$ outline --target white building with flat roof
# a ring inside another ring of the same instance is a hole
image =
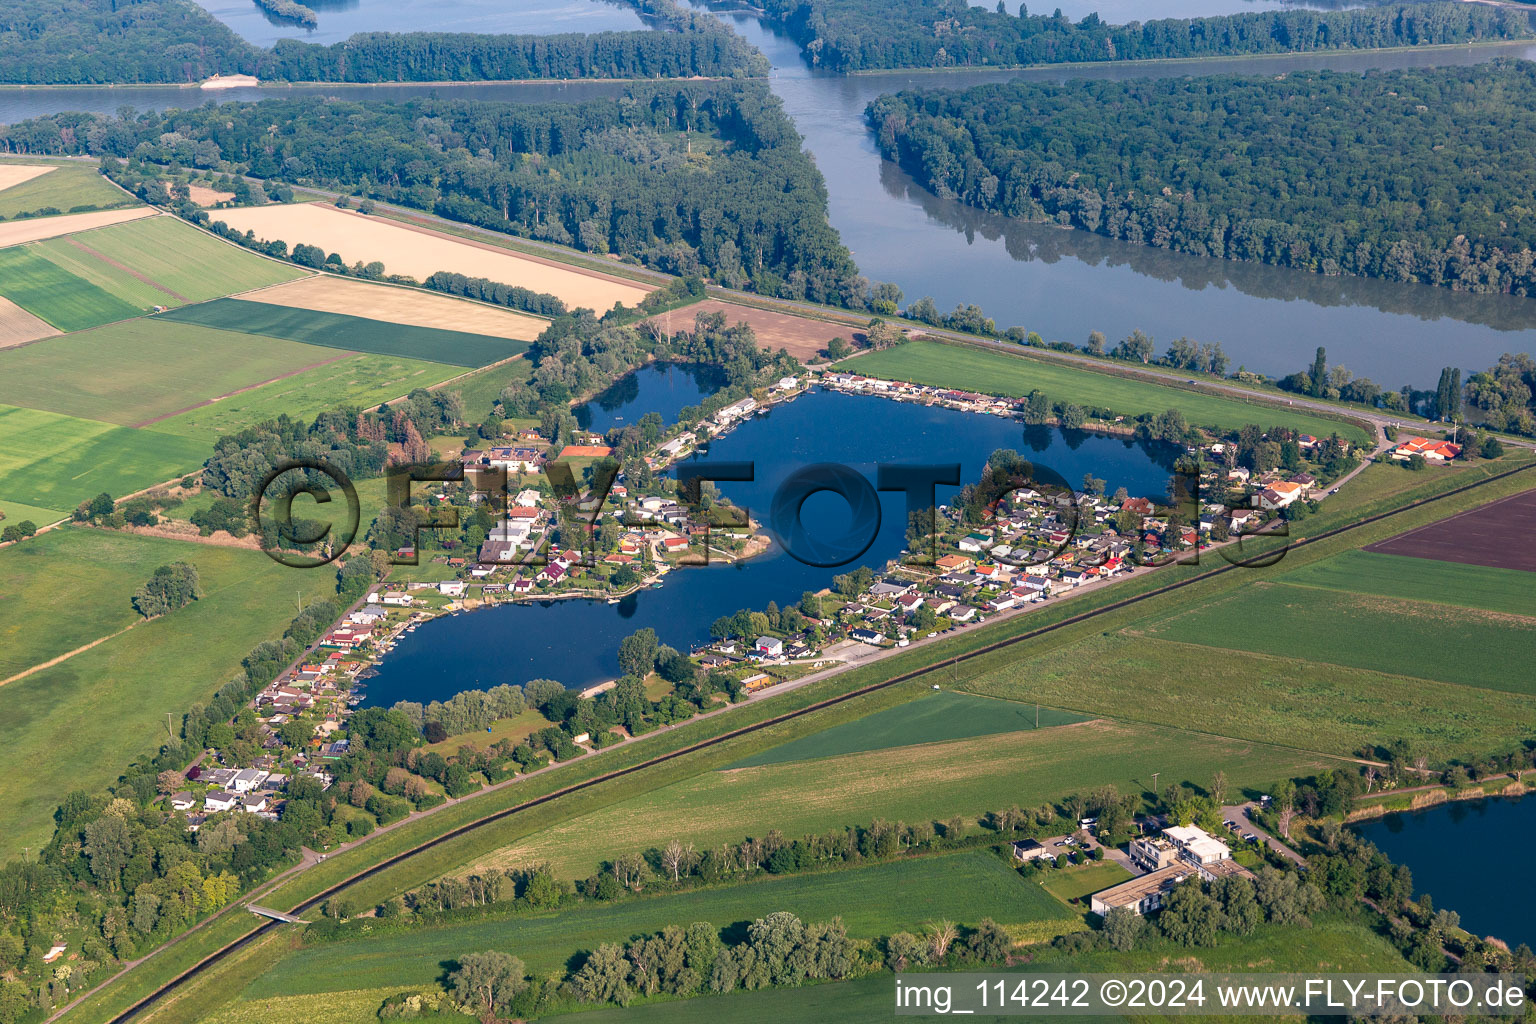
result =
[[[1176,826],[1164,829],[1163,835],[1179,849],[1183,859],[1199,865],[1230,859],[1231,853],[1227,845],[1197,826]]]

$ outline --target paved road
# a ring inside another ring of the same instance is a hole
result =
[[[1305,858],[1293,849],[1256,824],[1249,815],[1250,811],[1258,806],[1255,802],[1250,801],[1242,804],[1225,806],[1222,809],[1224,819],[1238,822],[1240,832],[1250,832],[1256,835],[1272,850],[1299,866],[1304,866],[1306,862]]]

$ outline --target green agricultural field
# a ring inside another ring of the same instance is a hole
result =
[[[235,299],[222,299],[166,313],[165,318],[215,328],[361,352],[426,360],[466,367],[481,367],[528,351],[527,342],[411,325],[397,324],[338,314]]]
[[[1465,609],[1452,614],[1438,604],[1257,581],[1234,592],[1140,630],[1152,638],[1222,649],[1235,649],[1399,675],[1526,694],[1536,694],[1536,678],[1510,668],[1536,648],[1536,619]]]
[[[790,837],[881,818],[906,821],[945,820],[958,814],[974,822],[988,811],[1013,805],[1031,806],[1110,783],[1124,792],[1150,791],[1152,771],[1161,772],[1160,785],[1179,780],[1202,785],[1218,770],[1224,770],[1236,787],[1266,787],[1283,776],[1310,774],[1328,762],[1315,756],[1281,748],[1140,725],[1093,721],[1070,726],[871,751],[806,761],[705,773],[558,823],[479,860],[481,864],[505,867],[548,860],[562,878],[583,878],[613,856],[663,845],[673,838],[692,840],[700,849],[778,828]]]
[[[73,237],[99,254],[145,277],[183,302],[198,302],[306,277],[304,270],[262,257],[172,217],[156,217],[89,230]]]
[[[1529,572],[1354,550],[1287,573],[1278,579],[1283,583],[1299,587],[1317,587],[1335,591],[1423,601],[1536,618],[1536,581]]]
[[[62,331],[71,332],[143,315],[147,310],[72,274],[26,245],[0,249],[0,295]]]
[[[525,382],[531,378],[533,366],[527,359],[521,359],[478,371],[453,384],[451,390],[457,391],[461,396],[467,416],[473,421],[477,421],[489,412],[505,388],[515,383]]]
[[[1039,388],[1052,400],[1108,409],[1127,416],[1178,408],[1190,423],[1230,429],[1253,423],[1263,425],[1282,424],[1321,437],[1335,432],[1360,444],[1371,440],[1359,427],[1320,415],[1205,394],[1068,366],[1057,362],[968,347],[919,341],[860,356],[840,365],[851,372],[935,386],[1022,397]]]
[[[728,766],[732,769],[827,757],[866,751],[1036,729],[1037,712],[1040,728],[1083,722],[1085,717],[1049,708],[1039,709],[1033,704],[1020,704],[949,691],[929,691],[908,702],[759,753]]]
[[[88,235],[75,235],[38,242],[27,246],[28,250],[48,260],[67,272],[102,289],[132,305],[143,314],[158,306],[178,305],[183,301],[182,297],[140,276],[135,276],[127,267],[114,264],[81,246]],[[144,223],[153,223],[167,218],[152,218]]]
[[[240,661],[258,642],[279,636],[302,599],[307,603],[334,592],[334,574],[301,572],[277,564],[261,552],[123,535],[105,543],[81,528],[69,528],[59,539],[41,538],[60,559],[66,579],[87,572],[94,556],[109,559],[98,580],[60,589],[62,596],[32,604],[8,602],[8,618],[24,636],[68,629],[67,640],[29,639],[31,656],[55,650],[99,629],[104,636],[119,630],[137,580],[136,567],[182,559],[197,564],[205,597],[161,619],[149,621],[55,665],[0,687],[0,721],[5,721],[7,742],[0,749],[0,838],[0,857],[14,857],[24,845],[36,849],[52,835],[52,813],[64,795],[77,788],[95,792],[116,780],[125,765],[167,738],[167,711],[178,716],[193,702],[205,699],[240,669]],[[70,615],[84,620],[61,628],[60,618]]]
[[[53,208],[66,213],[77,207],[107,209],[140,205],[136,199],[111,183],[93,165],[58,165],[54,170],[25,182],[0,191],[0,217],[8,219],[45,208]],[[27,160],[23,163],[42,163],[47,161]]]
[[[11,501],[67,515],[81,502],[103,491],[119,496],[128,494],[198,468],[209,453],[206,444],[189,439],[136,430],[36,410],[0,405],[0,509]]]
[[[20,613],[0,617],[0,681],[123,629],[140,620],[127,597],[161,565],[188,557],[191,546],[179,541],[72,526],[48,532],[24,543],[0,549],[0,590]],[[228,557],[219,549],[212,549],[206,558]]]
[[[1363,745],[1407,738],[1433,754],[1453,756],[1507,749],[1536,732],[1536,710],[1527,696],[1287,658],[1123,635],[1097,635],[984,674],[963,684],[968,691],[1019,700],[1035,700],[1137,721],[1160,723],[1262,743],[1279,740],[1298,747],[1349,756]]]
[[[321,412],[348,406],[369,407],[400,398],[417,388],[430,388],[460,373],[462,368],[438,363],[381,355],[343,355],[328,349],[298,345],[336,360],[168,418],[149,426],[150,431],[212,439],[285,413],[296,418],[309,418]],[[261,344],[290,344],[262,338]]]
[[[723,928],[784,909],[809,922],[841,917],[853,937],[871,938],[899,930],[917,930],[938,917],[971,924],[987,916],[1005,925],[1071,919],[1072,913],[989,851],[969,851],[824,872],[790,876],[609,904],[584,904],[561,913],[508,915],[474,923],[429,927],[348,941],[307,945],[258,979],[245,993],[250,998],[429,983],[441,974],[442,964],[465,952],[500,948],[521,957],[533,972],[559,970],[573,956],[605,942],[625,941],[631,936],[660,930],[667,925],[704,921]]]
[[[0,352],[0,401],[124,425],[136,425],[181,411],[199,403],[345,356],[330,349],[274,339],[253,340],[250,336],[170,322],[153,316]]]

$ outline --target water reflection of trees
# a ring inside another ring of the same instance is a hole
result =
[[[1000,241],[1015,261],[1054,264],[1070,258],[1095,267],[1126,267],[1143,276],[1195,290],[1232,287],[1247,295],[1265,299],[1299,300],[1326,307],[1365,306],[1387,313],[1409,315],[1426,320],[1446,318],[1511,332],[1536,328],[1536,300],[1504,295],[1476,295],[1425,285],[1352,277],[1328,277],[1292,269],[1179,253],[1128,243],[1056,225],[1009,218],[937,196],[921,187],[896,164],[882,160],[880,178],[885,191],[894,198],[916,201],[930,218],[963,234],[970,243],[978,236],[989,241]]]

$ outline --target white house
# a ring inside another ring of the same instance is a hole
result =
[[[784,647],[782,639],[769,636],[763,636],[758,638],[755,649],[756,653],[764,657],[777,658],[782,656]]]
[[[231,810],[240,805],[240,794],[223,790],[210,790],[204,796],[204,809],[210,813],[214,813]]]
[[[449,580],[440,582],[438,586],[439,593],[445,596],[454,597],[458,597],[464,595],[466,584],[461,580]]]

